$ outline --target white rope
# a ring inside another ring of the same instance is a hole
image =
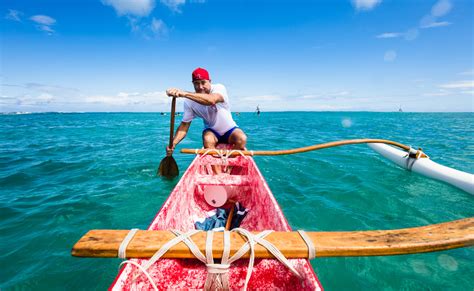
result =
[[[231,243],[230,238],[230,232],[226,230],[224,230],[224,247],[222,256],[221,261],[222,266],[227,266],[227,270],[228,270],[230,266],[229,259]],[[221,273],[220,279],[222,283],[222,289],[227,290],[229,290],[229,276],[228,271],[222,274]]]
[[[209,153],[210,152],[216,149],[207,149],[202,155],[201,153],[201,157],[203,157]],[[196,153],[197,155],[198,151],[196,148]]]
[[[126,261],[121,264],[130,263],[136,265],[148,278],[156,290],[156,287],[147,269],[165,254],[172,247],[181,242],[185,243],[197,259],[206,264],[208,274],[206,280],[204,290],[229,289],[229,282],[228,271],[231,264],[239,259],[250,250],[250,255],[245,282],[243,290],[247,289],[253,270],[255,258],[255,245],[260,244],[269,251],[272,255],[289,269],[294,274],[301,279],[303,278],[301,275],[276,247],[264,238],[274,231],[266,230],[257,234],[253,234],[247,230],[240,228],[236,228],[231,231],[241,235],[247,240],[243,246],[230,258],[229,257],[231,244],[229,231],[224,231],[224,247],[221,262],[221,264],[214,263],[212,251],[213,237],[214,232],[210,231],[206,232],[206,255],[203,254],[191,238],[195,234],[201,230],[191,230],[185,233],[175,230],[170,231],[177,236],[166,243],[142,266],[132,261]],[[314,247],[310,247],[311,243],[308,243],[304,237],[307,233],[299,232],[307,244],[310,258],[315,254]],[[132,282],[138,278],[139,274],[134,277]]]
[[[301,279],[303,278],[298,272],[277,248],[272,244],[263,238],[273,232],[272,230],[265,230],[260,233],[255,235],[244,229],[240,228],[236,228],[231,231],[241,234],[248,240],[241,248],[228,262],[231,263],[238,259],[250,249],[250,256],[248,268],[245,282],[244,287],[246,291],[253,269],[255,257],[254,248],[255,244],[259,244],[266,248],[270,253],[290,270],[294,274]]]
[[[172,230],[173,233],[178,236],[165,243],[144,265],[143,269],[139,269],[148,276],[149,276],[147,272],[148,268],[164,255],[168,250],[177,244],[188,239],[191,236],[201,231],[199,230],[191,230],[185,233],[182,233],[176,230]],[[205,258],[199,250],[195,244],[191,246],[186,243],[195,256],[201,261],[205,262]],[[133,280],[137,279],[139,275],[136,275]]]
[[[207,260],[206,265],[208,274],[205,283],[204,290],[219,290],[221,289],[228,290],[228,272],[230,265],[226,262],[225,257],[227,251],[227,258],[230,251],[230,242],[225,241],[227,235],[230,239],[228,230],[224,234],[224,247],[223,256],[220,264],[215,264],[213,258],[212,250],[213,238],[214,231],[208,231],[206,239],[206,258]]]
[[[131,264],[139,268],[147,277],[152,286],[153,286],[154,290],[158,291],[158,289],[154,282],[153,281],[149,273],[139,264],[134,261],[130,260],[126,260],[128,261],[124,261],[119,265],[119,269],[122,265],[127,264]],[[136,278],[135,278],[131,281],[133,282]]]
[[[133,230],[132,228],[122,242],[119,248],[118,253],[118,257],[122,259],[126,259],[126,249],[128,245],[133,238],[136,233],[139,229],[138,228],[134,228]]]
[[[406,168],[411,171],[413,166],[417,159],[417,150],[413,149],[410,145],[410,147],[405,157],[406,159]]]
[[[237,153],[239,154],[245,158],[247,158],[244,153],[240,150],[232,149],[234,150],[228,150],[227,149],[226,154],[229,158],[233,153]]]
[[[306,232],[302,230],[298,230],[298,232],[306,244],[308,249],[308,257],[310,260],[315,258],[316,254],[316,250],[314,245],[312,241],[309,237]]]
[[[206,277],[206,281],[204,286],[204,290],[211,290],[214,281],[218,275],[220,270],[221,271],[227,271],[225,270],[221,270],[218,268],[218,264],[214,265],[213,254],[212,255],[213,237],[213,232],[211,231],[207,231],[206,242],[206,250],[205,248],[206,256],[206,265],[208,273]],[[217,290],[217,287],[212,289]]]

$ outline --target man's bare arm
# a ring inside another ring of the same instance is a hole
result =
[[[200,104],[209,106],[210,105],[214,105],[220,102],[224,102],[224,100],[223,96],[217,93],[205,94],[207,93],[195,93],[184,91],[175,88],[171,88],[167,90],[167,94],[168,96],[177,97],[182,97],[187,98],[196,102]]]
[[[181,123],[176,131],[175,135],[173,139],[173,143],[172,148],[169,148],[169,146],[167,146],[167,155],[171,155],[173,152],[175,148],[185,137],[186,136],[190,126],[191,122],[181,122]]]

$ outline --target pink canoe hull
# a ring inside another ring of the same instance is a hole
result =
[[[229,159],[229,165],[233,165],[231,174],[213,175],[210,164],[220,164],[222,160],[207,156],[197,156],[188,168],[150,225],[148,230],[169,229],[177,229],[183,231],[194,229],[195,217],[205,217],[207,212],[213,209],[205,201],[203,195],[206,185],[224,185],[230,199],[238,201],[250,210],[240,227],[253,231],[261,231],[269,229],[277,231],[292,231],[268,186],[252,158],[248,157],[238,157]],[[321,286],[308,260],[302,259],[293,259],[289,261],[305,279],[300,279],[294,275],[283,265],[279,261],[271,259],[256,259],[248,289],[253,290],[285,289],[304,290],[322,290]],[[196,259],[164,259],[158,261],[148,270],[155,283],[160,290],[175,289],[203,289],[207,273],[205,265]],[[132,282],[133,275],[138,274],[137,268],[128,263],[120,272],[110,288],[112,290],[145,290],[154,289],[144,274]],[[233,263],[229,271],[229,283],[232,290],[243,289],[247,270],[248,260],[242,259]],[[135,260],[141,265],[147,260]]]

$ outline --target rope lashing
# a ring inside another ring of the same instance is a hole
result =
[[[205,150],[205,151],[200,154],[201,158],[207,155],[212,151],[212,155],[216,156],[217,155],[221,160],[221,165],[224,166],[224,171],[226,171],[228,166],[228,159],[234,155],[235,153],[242,156],[246,159],[248,158],[244,153],[242,150],[238,150],[234,149],[230,150],[216,149],[206,149],[203,148],[199,149],[195,149],[195,154],[199,154],[200,151]],[[252,156],[254,151],[250,151]]]
[[[120,245],[118,252],[118,257],[122,259],[126,259],[126,249],[128,245],[135,235],[139,229],[137,228],[133,228],[135,229],[131,229]],[[152,286],[154,290],[158,291],[158,289],[156,285],[153,281],[150,275],[146,270],[144,267],[139,264],[134,260],[127,260],[120,263],[119,268],[123,265],[126,264],[131,264],[135,266],[139,269],[146,275]],[[133,281],[136,279],[134,277]]]
[[[308,258],[310,259],[314,259],[316,256],[316,250],[314,245],[312,241],[306,233],[305,231],[301,230],[297,230],[297,231],[300,235],[306,244],[308,248]]]
[[[148,279],[156,291],[156,286],[147,270],[171,248],[181,242],[185,243],[195,257],[206,265],[207,269],[207,275],[204,290],[229,289],[229,276],[228,272],[231,264],[239,259],[248,252],[250,251],[250,256],[243,290],[247,290],[248,284],[252,275],[255,258],[255,245],[259,244],[269,251],[272,255],[289,269],[293,274],[302,279],[303,277],[275,246],[264,238],[274,231],[266,230],[257,234],[253,234],[247,230],[240,228],[236,228],[231,231],[236,232],[247,240],[244,244],[233,256],[229,258],[231,245],[230,235],[230,231],[224,231],[224,245],[222,257],[220,264],[216,264],[213,259],[212,248],[214,231],[206,231],[206,244],[205,255],[201,252],[191,237],[202,230],[191,230],[184,233],[175,229],[171,231],[176,237],[166,243],[142,266],[131,260],[122,262],[121,265],[129,263],[138,267],[141,272],[145,274]],[[300,235],[308,247],[308,258],[315,258],[315,249],[313,243],[304,231],[298,231]],[[123,241],[127,241],[129,236],[133,237],[132,230]],[[136,274],[131,282],[136,280],[141,274]]]
[[[137,228],[133,228],[135,229],[131,229],[125,238],[122,242],[119,248],[118,253],[118,257],[122,259],[126,259],[126,249],[128,245],[133,238],[136,233],[139,229]]]
[[[421,158],[429,158],[420,148],[417,150],[411,147],[410,147],[407,153],[404,157],[407,158],[406,161],[406,168],[411,171],[415,161]]]
[[[152,286],[155,291],[158,291],[158,289],[156,285],[153,281],[149,273],[139,264],[136,261],[132,260],[126,260],[128,261],[124,261],[119,265],[119,269],[122,265],[129,264],[131,264],[135,266],[145,274]],[[135,278],[131,281],[133,282],[137,279]]]

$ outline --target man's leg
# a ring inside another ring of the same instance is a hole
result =
[[[242,150],[246,149],[245,148],[247,140],[247,136],[245,134],[240,128],[236,128],[232,133],[229,138],[229,143],[232,144],[234,149]]]
[[[209,149],[215,149],[216,146],[218,142],[218,139],[214,133],[210,130],[207,130],[203,132],[203,144],[204,148]]]
[[[214,133],[210,130],[205,130],[202,137],[203,139],[203,145],[205,149],[215,149],[218,142],[218,139]],[[215,173],[218,174],[222,173],[222,171],[221,166],[217,165],[213,165],[212,167]]]

